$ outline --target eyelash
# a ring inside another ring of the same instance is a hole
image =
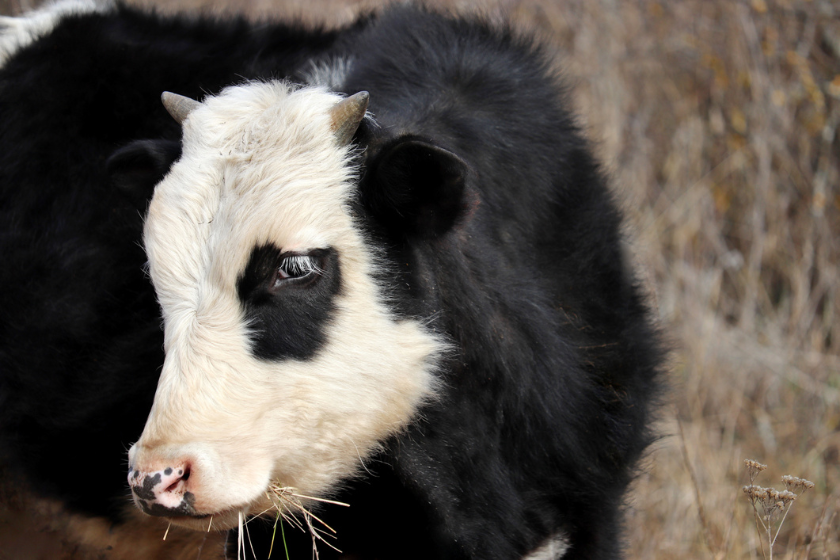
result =
[[[309,255],[292,255],[284,258],[277,269],[283,270],[291,277],[300,278],[312,273],[319,274],[324,273],[317,264],[315,259]]]
[[[275,270],[274,281],[272,287],[274,289],[281,289],[285,286],[300,285],[302,281],[315,279],[315,277],[323,274],[319,259],[313,255],[289,255],[282,258],[280,263]]]

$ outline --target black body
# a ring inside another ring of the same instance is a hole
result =
[[[353,507],[325,507],[317,514],[338,531],[337,545],[348,558],[519,559],[559,532],[569,537],[568,559],[620,558],[622,500],[639,458],[650,441],[649,424],[660,381],[662,353],[650,314],[621,248],[620,217],[599,168],[565,108],[562,93],[540,48],[506,30],[404,6],[334,32],[293,25],[157,17],[120,6],[112,14],[66,17],[52,33],[14,55],[0,71],[0,253],[5,260],[0,275],[0,461],[9,476],[22,477],[35,492],[64,501],[72,511],[117,519],[127,500],[125,449],[142,432],[163,359],[159,313],[140,244],[142,215],[153,188],[179,154],[180,129],[159,103],[164,89],[198,99],[244,79],[303,79],[311,61],[353,60],[340,86],[345,94],[368,90],[377,126],[365,121],[354,139],[362,148],[357,217],[392,266],[381,278],[398,316],[425,318],[456,345],[440,372],[445,390],[402,435],[396,437],[333,497]],[[310,557],[310,537],[286,527],[291,558]],[[268,548],[271,523],[263,536],[252,523],[254,546]],[[321,544],[321,559],[341,556]]]

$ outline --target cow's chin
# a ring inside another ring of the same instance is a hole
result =
[[[243,506],[223,509],[214,513],[204,513],[194,516],[175,516],[165,518],[175,525],[198,531],[225,531],[237,527],[241,519],[243,523],[251,515],[258,515],[264,513],[269,513],[269,509],[273,510],[271,503],[264,499]]]
[[[238,526],[240,515],[245,516],[244,509],[230,509],[218,513],[196,516],[176,516],[164,518],[173,524],[179,526],[197,531],[223,531]]]

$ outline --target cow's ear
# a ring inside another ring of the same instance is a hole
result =
[[[144,210],[153,194],[155,185],[162,180],[172,165],[181,156],[181,145],[179,141],[163,140],[137,140],[115,151],[106,162],[106,171],[114,186],[126,196],[139,209]]]
[[[362,193],[369,210],[390,230],[412,237],[438,237],[463,222],[469,214],[472,204],[467,192],[467,179],[470,167],[454,153],[421,139],[413,138],[403,138],[385,147],[371,159],[368,170],[362,184]]]

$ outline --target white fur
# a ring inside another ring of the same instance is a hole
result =
[[[312,60],[308,61],[307,66],[301,72],[304,79],[308,84],[315,86],[324,86],[333,91],[339,91],[344,90],[342,86],[352,66],[352,59],[348,58],[335,58],[321,61]]]
[[[9,58],[20,49],[25,47],[52,31],[61,19],[69,15],[93,13],[97,12],[104,13],[113,9],[113,2],[108,1],[82,0],[60,0],[45,5],[38,9],[27,13],[20,17],[6,17],[0,16],[0,67],[3,67]]]
[[[373,282],[375,259],[346,207],[353,192],[355,170],[349,165],[350,147],[336,145],[327,112],[342,98],[321,88],[293,89],[281,82],[235,86],[203,102],[183,123],[183,156],[156,188],[144,230],[151,275],[164,315],[166,356],[153,407],[142,436],[129,455],[136,468],[148,473],[183,460],[193,465],[188,484],[198,513],[214,514],[214,528],[235,523],[238,510],[257,512],[266,506],[265,492],[270,482],[296,487],[304,495],[323,496],[356,471],[382,440],[405,426],[413,418],[419,405],[434,394],[434,365],[445,344],[416,321],[395,321],[384,304],[381,289]],[[236,284],[254,246],[269,242],[292,251],[331,247],[337,251],[343,285],[333,318],[326,329],[326,348],[309,361],[270,362],[254,358],[248,348],[249,332],[237,297]]]
[[[549,538],[539,547],[523,558],[523,560],[558,560],[562,558],[570,548],[568,538],[564,533],[557,533]]]

